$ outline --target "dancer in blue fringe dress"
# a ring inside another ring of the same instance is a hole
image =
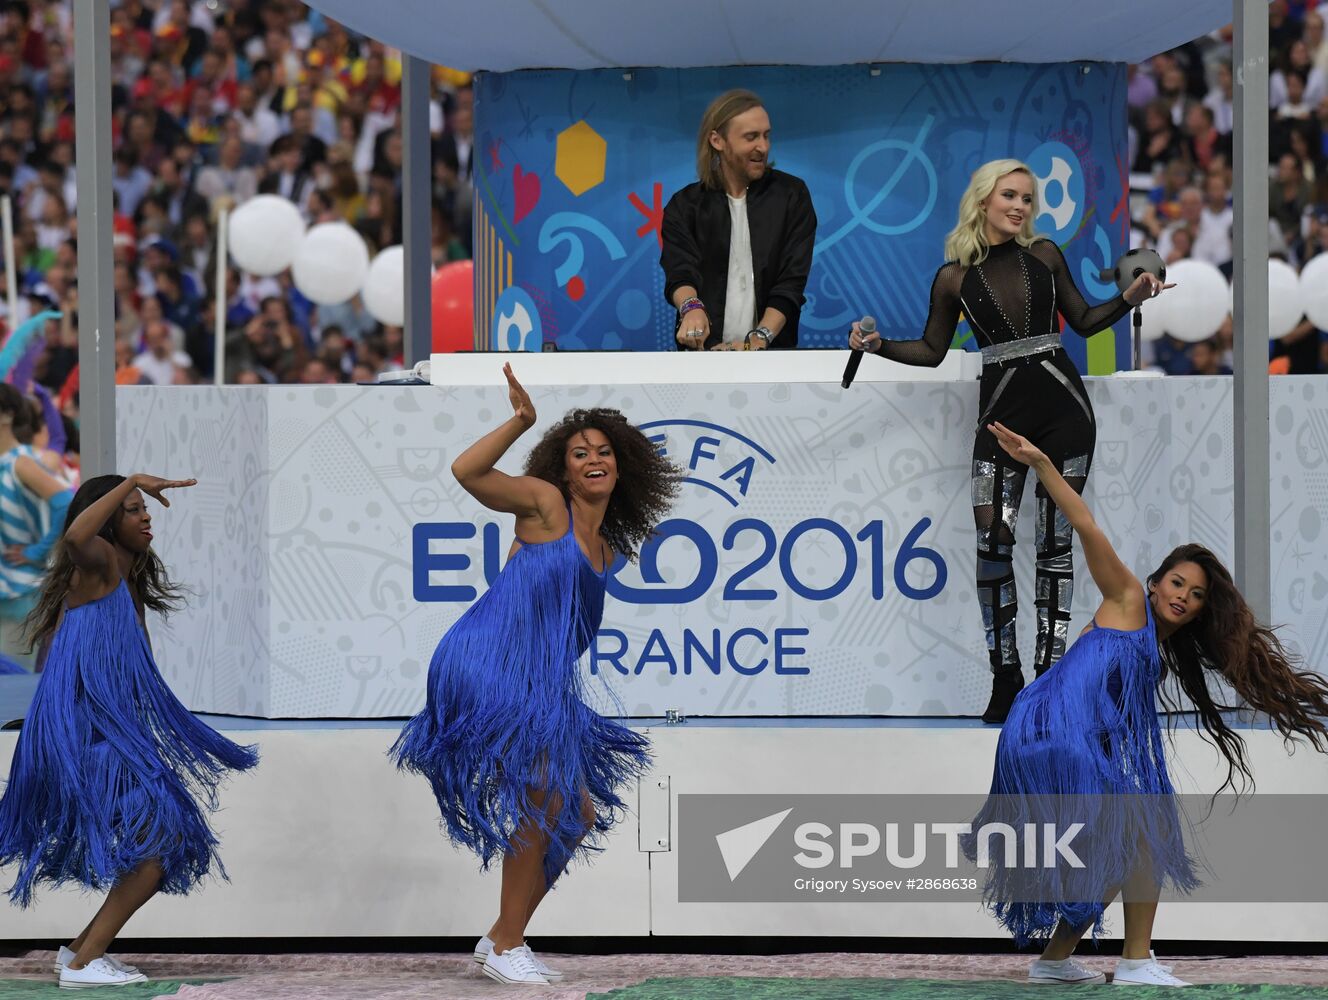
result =
[[[28,620],[29,638],[46,649],[44,672],[20,733],[0,807],[0,864],[19,866],[10,899],[27,907],[38,883],[79,885],[108,895],[89,925],[56,958],[62,988],[120,986],[146,979],[105,952],[126,922],[157,891],[186,894],[210,871],[225,875],[204,809],[216,808],[218,785],[227,772],[255,766],[256,750],[232,743],[195,718],[172,694],[155,665],[144,621],[145,608],[164,613],[179,607],[180,595],[152,548],[151,518],[143,494],[169,506],[163,491],[194,485],[194,480],[170,481],[142,474],[127,478],[111,475],[86,480],[75,494],[40,598]]]
[[[516,541],[502,572],[439,641],[429,669],[426,708],[408,722],[391,752],[400,767],[428,778],[451,842],[476,852],[484,869],[502,857],[500,915],[474,951],[486,974],[500,982],[540,984],[561,978],[524,944],[524,931],[538,904],[572,859],[589,851],[625,810],[621,790],[649,767],[648,741],[624,726],[600,716],[584,703],[579,662],[600,624],[608,573],[617,557],[631,558],[668,509],[678,487],[679,473],[620,412],[610,409],[572,410],[530,451],[523,476],[508,476],[493,467],[536,419],[532,402],[507,365],[504,369],[514,415],[460,454],[451,468],[461,486],[487,508],[516,515]]]
[[[1228,763],[1224,789],[1251,778],[1241,737],[1226,724],[1208,682],[1216,674],[1252,708],[1268,715],[1284,738],[1303,737],[1319,751],[1328,750],[1328,685],[1316,674],[1295,670],[1273,632],[1258,623],[1221,562],[1205,547],[1193,543],[1175,548],[1144,584],[1135,578],[1119,558],[1082,499],[1041,451],[999,423],[991,426],[999,445],[1014,459],[1030,467],[1081,539],[1088,568],[1103,597],[1092,621],[1059,662],[1019,694],[1000,734],[990,797],[972,827],[1005,822],[1016,832],[1053,819],[1062,833],[1072,819],[1089,821],[1070,847],[1086,866],[1022,867],[1003,854],[1001,837],[991,837],[985,900],[1020,945],[1039,940],[1047,946],[1030,970],[1030,981],[1042,983],[1091,983],[1106,978],[1070,957],[1085,932],[1100,933],[1105,906],[1120,892],[1124,903],[1124,944],[1114,983],[1187,986],[1153,958],[1150,935],[1162,886],[1188,891],[1200,884],[1182,836],[1183,828],[1167,767],[1154,696],[1167,676],[1193,704],[1203,729]],[[969,860],[977,858],[977,837],[963,841]],[[1164,704],[1175,708],[1177,699],[1162,688]],[[1012,859],[1023,857],[1020,842]]]

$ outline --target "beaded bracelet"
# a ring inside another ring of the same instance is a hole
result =
[[[691,311],[698,309],[704,309],[704,305],[700,299],[696,297],[692,297],[685,300],[678,309],[679,318]]]

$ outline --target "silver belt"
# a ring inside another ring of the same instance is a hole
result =
[[[1000,344],[987,346],[980,348],[984,364],[1001,363],[1020,358],[1057,350],[1062,347],[1060,334],[1048,334],[1040,336],[1024,338]]]

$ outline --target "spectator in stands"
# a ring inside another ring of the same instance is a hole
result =
[[[1137,64],[1128,64],[1127,69],[1127,104],[1130,109],[1142,109],[1157,97],[1157,87],[1152,75],[1145,67]]]
[[[1204,104],[1190,104],[1186,113],[1185,126],[1185,135],[1188,146],[1189,159],[1201,170],[1207,170],[1215,154],[1222,153],[1229,157],[1232,151],[1231,139],[1230,135],[1223,136],[1216,128],[1213,111]]]
[[[62,531],[64,514],[71,497],[67,485],[53,476],[41,465],[31,443],[36,431],[36,422],[30,402],[12,385],[0,383],[0,497],[6,512],[0,523],[0,620],[0,653],[31,669],[36,659],[22,632],[23,621],[34,606],[45,575],[46,558]]]
[[[1234,221],[1234,213],[1229,200],[1229,188],[1224,174],[1220,172],[1210,172],[1205,176],[1203,202],[1199,212],[1193,251],[1194,258],[1206,261],[1220,267],[1229,263],[1232,257],[1232,233]]]
[[[1270,108],[1278,109],[1288,102],[1296,103],[1297,99],[1293,95],[1293,76],[1299,78],[1302,100],[1311,107],[1328,92],[1325,87],[1324,72],[1315,65],[1304,39],[1298,39],[1290,45],[1282,67],[1271,73],[1269,83]]]
[[[469,87],[462,87],[456,92],[447,121],[447,128],[434,147],[435,174],[440,178],[443,189],[443,204],[452,220],[454,230],[471,252],[471,219],[472,209],[470,187],[473,175],[475,144],[473,129],[473,90]]]
[[[1184,70],[1168,55],[1165,67],[1158,76],[1158,95],[1157,102],[1164,106],[1172,124],[1178,127],[1183,124],[1188,100],[1186,89],[1186,76]]]
[[[330,326],[324,328],[316,355],[317,359],[323,362],[334,375],[337,381],[343,380],[352,368],[354,359],[349,341],[339,327]]]
[[[1298,37],[1299,29],[1295,21],[1289,17],[1289,9],[1286,0],[1272,0],[1269,6],[1269,56],[1274,59],[1286,52],[1292,42]]]
[[[329,364],[319,357],[315,357],[308,360],[301,371],[300,382],[306,385],[335,384],[340,380]]]
[[[1131,169],[1139,173],[1151,173],[1182,156],[1184,151],[1181,134],[1171,118],[1169,105],[1160,99],[1149,104],[1145,110],[1144,127],[1140,136],[1138,151]]]
[[[1192,171],[1188,160],[1177,158],[1168,163],[1162,177],[1162,181],[1149,192],[1147,204],[1138,222],[1153,241],[1158,240],[1166,226],[1180,217],[1179,195],[1191,182]]]
[[[236,109],[230,118],[239,124],[239,137],[250,152],[246,152],[246,162],[254,163],[259,161],[263,151],[267,151],[280,135],[281,126],[277,115],[259,101],[259,94],[253,82],[239,83],[236,89]]]
[[[259,192],[279,195],[293,202],[303,211],[307,208],[308,198],[313,185],[312,176],[301,167],[301,149],[292,135],[282,135],[272,145],[265,178],[259,183]]]
[[[144,329],[144,352],[133,359],[133,365],[153,385],[170,385],[174,383],[175,370],[176,366],[189,367],[192,362],[188,354],[174,347],[168,327],[164,322],[159,320],[146,323]]]
[[[1271,358],[1285,358],[1290,365],[1285,371],[1290,374],[1316,374],[1321,371],[1322,349],[1320,333],[1308,319],[1302,318],[1290,332],[1272,341]]]
[[[1297,255],[1303,264],[1319,254],[1328,252],[1328,206],[1320,206],[1308,213],[1305,223],[1305,235],[1297,246]]]
[[[1189,356],[1193,375],[1232,375],[1232,370],[1223,363],[1217,338],[1210,338],[1190,345]]]
[[[197,179],[197,192],[215,205],[220,199],[232,207],[254,196],[258,190],[257,172],[251,167],[244,165],[245,146],[240,136],[230,136],[220,143],[216,165],[202,168]]]
[[[1234,89],[1233,73],[1229,62],[1222,61],[1217,64],[1215,71],[1215,82],[1202,103],[1213,112],[1213,122],[1220,134],[1229,135],[1234,131],[1234,109],[1233,105]]]
[[[117,196],[120,209],[125,215],[132,216],[136,213],[139,204],[151,188],[153,180],[151,173],[138,164],[134,148],[126,144],[114,153],[114,170],[111,181],[113,190]]]
[[[1312,198],[1312,189],[1304,174],[1300,160],[1294,153],[1288,152],[1279,157],[1276,175],[1270,180],[1269,195],[1270,215],[1278,224],[1287,243],[1293,242],[1298,235],[1301,217]]]
[[[1305,180],[1313,185],[1319,172],[1316,162],[1318,151],[1310,138],[1313,128],[1309,122],[1297,122],[1293,124],[1287,135],[1287,149],[1298,159]]]
[[[1312,112],[1311,104],[1307,102],[1306,81],[1305,75],[1302,70],[1292,69],[1285,73],[1285,98],[1278,107],[1276,113],[1279,119],[1309,120]]]
[[[115,348],[115,384],[120,385],[129,385],[150,384],[148,380],[134,363],[137,352],[133,341],[128,338],[117,337]]]

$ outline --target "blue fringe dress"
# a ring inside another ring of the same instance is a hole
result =
[[[1106,894],[1118,888],[1141,863],[1150,861],[1157,884],[1188,892],[1200,884],[1185,846],[1182,825],[1168,773],[1155,699],[1162,668],[1152,607],[1146,599],[1146,624],[1138,630],[1126,631],[1091,625],[1056,665],[1019,693],[1000,734],[990,797],[972,826],[976,831],[985,823],[1007,823],[1018,835],[1015,859],[1025,859],[1025,823],[1055,823],[1061,833],[1077,820],[1087,824],[1069,845],[1086,867],[1006,867],[1002,838],[993,836],[983,899],[1020,946],[1049,937],[1059,919],[1076,928],[1092,924],[1094,937],[1101,933]],[[976,840],[971,835],[962,842],[970,862],[976,858]],[[1041,862],[1046,844],[1039,840],[1034,855]]]
[[[624,726],[600,716],[583,702],[579,661],[601,624],[608,570],[596,573],[574,536],[569,507],[569,528],[562,538],[541,543],[522,543],[485,593],[466,610],[440,640],[429,667],[426,708],[408,722],[390,752],[401,769],[419,773],[430,782],[449,840],[478,854],[483,870],[506,853],[524,846],[515,835],[523,819],[535,817],[550,840],[544,863],[545,884],[550,886],[573,858],[597,849],[596,835],[605,833],[626,809],[619,791],[625,783],[641,776],[649,766],[648,740]],[[556,797],[561,809],[546,816],[531,805],[530,792],[541,790]],[[588,793],[597,813],[593,829],[587,832],[581,817],[582,793]]]
[[[128,587],[124,580],[106,597],[66,610],[53,637],[38,687],[20,732],[0,810],[0,864],[19,864],[17,879],[9,894],[14,902],[27,907],[37,883],[76,883],[95,891],[107,891],[145,860],[158,859],[164,871],[160,891],[184,895],[214,868],[226,877],[217,853],[218,841],[199,802],[216,809],[218,785],[228,771],[250,769],[258,762],[255,748],[236,745],[198,720],[173,695],[158,670]]]

